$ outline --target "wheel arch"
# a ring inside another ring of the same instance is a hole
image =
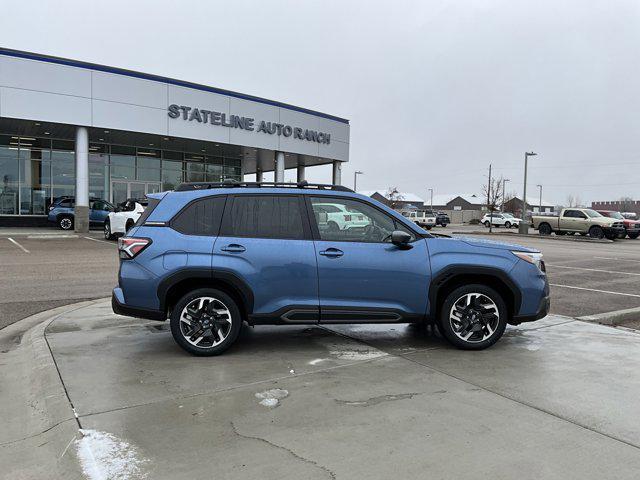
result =
[[[458,287],[470,284],[477,283],[493,288],[502,296],[507,308],[509,319],[517,315],[521,307],[522,296],[516,285],[504,271],[493,267],[471,266],[458,265],[446,268],[435,276],[430,284],[429,295],[429,305],[430,313],[429,318],[435,322],[439,317],[441,307],[447,295]]]
[[[182,296],[190,291],[200,288],[214,288],[222,291],[229,295],[237,304],[244,320],[253,312],[254,298],[252,290],[239,276],[229,272],[206,268],[186,268],[178,271],[165,278],[158,286],[157,293],[161,311],[169,312]]]

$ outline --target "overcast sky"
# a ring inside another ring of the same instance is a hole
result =
[[[66,57],[178,78],[273,99],[348,118],[351,123],[350,162],[343,167],[343,183],[352,187],[354,169],[363,171],[357,189],[385,189],[391,185],[426,198],[429,187],[439,194],[480,192],[490,162],[496,174],[511,178],[506,190],[522,192],[524,151],[533,149],[540,155],[530,161],[528,192],[537,199],[537,184],[543,184],[543,198],[562,204],[570,193],[585,202],[630,196],[640,200],[640,4],[637,0],[433,1],[208,1],[22,1],[4,0],[0,44],[6,47]],[[309,180],[330,181],[329,167],[307,168]]]

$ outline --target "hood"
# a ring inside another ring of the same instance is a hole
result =
[[[498,241],[463,237],[459,237],[458,240],[463,242],[471,246],[478,247],[491,248],[500,250],[519,251],[533,253],[539,252],[539,250],[534,249],[520,245],[507,243]]]

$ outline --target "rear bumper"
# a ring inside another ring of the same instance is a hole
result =
[[[167,317],[165,312],[156,310],[128,306],[125,302],[123,293],[121,288],[117,287],[113,289],[112,296],[112,308],[113,312],[119,315],[161,321],[165,321]]]

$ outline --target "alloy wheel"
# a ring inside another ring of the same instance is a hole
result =
[[[70,218],[66,217],[60,220],[60,227],[65,230],[67,230],[71,228],[72,226],[72,222]]]
[[[183,308],[180,318],[180,329],[181,333],[187,342],[196,347],[201,348],[210,348],[221,344],[227,337],[231,331],[232,321],[230,310],[224,303],[217,299],[212,297],[200,297],[191,301]]]
[[[498,327],[500,318],[498,308],[495,302],[489,296],[479,293],[467,293],[458,298],[452,305],[449,315],[449,320],[453,333],[463,341],[472,343],[484,341],[491,337]]]
[[[104,226],[104,238],[108,240],[111,238],[110,225],[107,221]]]

